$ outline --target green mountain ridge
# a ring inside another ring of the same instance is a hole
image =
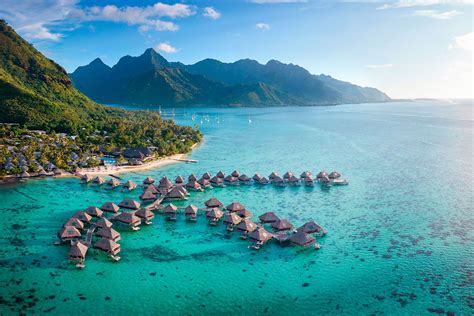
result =
[[[79,67],[70,75],[77,88],[98,102],[147,106],[211,105],[238,106],[272,106],[295,105],[328,105],[344,103],[379,102],[389,101],[390,97],[374,88],[362,87],[324,75],[312,75],[302,67],[273,60],[264,65],[249,59],[240,60],[233,63],[223,63],[214,59],[206,59],[190,66],[179,62],[170,62],[150,48],[138,57],[124,56],[112,67],[105,65],[100,59],[96,59],[88,65]]]

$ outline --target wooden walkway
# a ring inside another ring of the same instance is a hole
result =
[[[97,227],[95,224],[92,224],[90,228],[87,230],[86,239],[85,241],[87,245],[91,245],[92,241],[92,238],[95,231]]]

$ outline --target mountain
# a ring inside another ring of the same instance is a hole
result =
[[[159,148],[159,153],[168,154],[187,151],[196,142],[200,140],[201,134],[192,128],[175,125],[172,121],[162,120],[158,112],[142,111],[129,111],[108,107],[95,103],[74,87],[70,78],[64,69],[53,61],[47,58],[21,37],[4,21],[0,19],[0,123],[17,123],[26,128],[69,133],[96,140],[99,134],[104,135],[109,145],[118,147],[135,146],[154,146]],[[88,81],[97,87],[102,84],[100,80],[109,77],[114,71],[97,59],[87,66],[77,70],[76,75],[84,81]],[[155,67],[168,67],[167,62],[158,56],[156,58],[143,60],[142,69],[150,67],[150,63]],[[126,74],[137,67],[136,63],[128,63],[125,58],[119,66],[122,73]],[[100,90],[95,91],[98,95]]]
[[[386,94],[374,88],[362,87],[324,75],[313,75],[302,67],[273,60],[264,65],[249,59],[240,60],[233,63],[225,63],[212,59],[206,59],[190,66],[179,62],[170,62],[152,49],[147,49],[143,54],[137,57],[126,56],[121,58],[117,64],[112,67],[105,65],[100,59],[96,59],[88,65],[77,68],[71,75],[75,86],[96,101],[105,103],[128,104],[147,106],[212,105],[255,106],[310,105],[326,105],[346,103],[381,102],[391,100]]]

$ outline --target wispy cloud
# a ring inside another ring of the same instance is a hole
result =
[[[250,2],[258,4],[269,4],[286,3],[304,3],[309,1],[307,0],[249,0],[249,2]]]
[[[425,17],[437,19],[442,20],[447,20],[451,19],[456,16],[461,14],[461,12],[454,10],[449,11],[429,10],[417,10],[412,13],[412,16]]]
[[[387,64],[375,64],[365,65],[366,68],[373,69],[383,69],[390,68],[394,67],[394,64],[389,63]]]
[[[268,30],[270,29],[270,25],[265,23],[258,23],[255,25],[257,29],[264,30]]]
[[[404,8],[424,6],[440,5],[444,5],[467,4],[474,4],[474,0],[400,0],[386,3],[376,9],[382,10],[385,9]]]
[[[458,48],[470,51],[474,51],[474,33],[472,32],[455,37],[454,42],[454,43],[449,46],[450,49]]]
[[[203,15],[212,19],[219,19],[221,17],[221,13],[217,11],[217,10],[212,7],[205,7],[203,10]]]
[[[176,47],[171,46],[169,42],[162,42],[164,43],[159,43],[159,44],[155,46],[155,50],[161,51],[170,54],[176,53],[181,49],[174,48]]]

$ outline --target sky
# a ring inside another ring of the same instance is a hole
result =
[[[394,98],[473,98],[473,22],[474,0],[282,0],[219,0],[215,1],[97,0],[1,0],[0,15],[40,51],[70,72],[98,57],[111,67],[124,55],[138,56],[146,49],[152,47],[170,61],[179,61],[190,64],[211,57],[228,63],[247,57],[265,63],[273,59],[302,66],[314,74],[324,74],[360,85],[376,87]]]

